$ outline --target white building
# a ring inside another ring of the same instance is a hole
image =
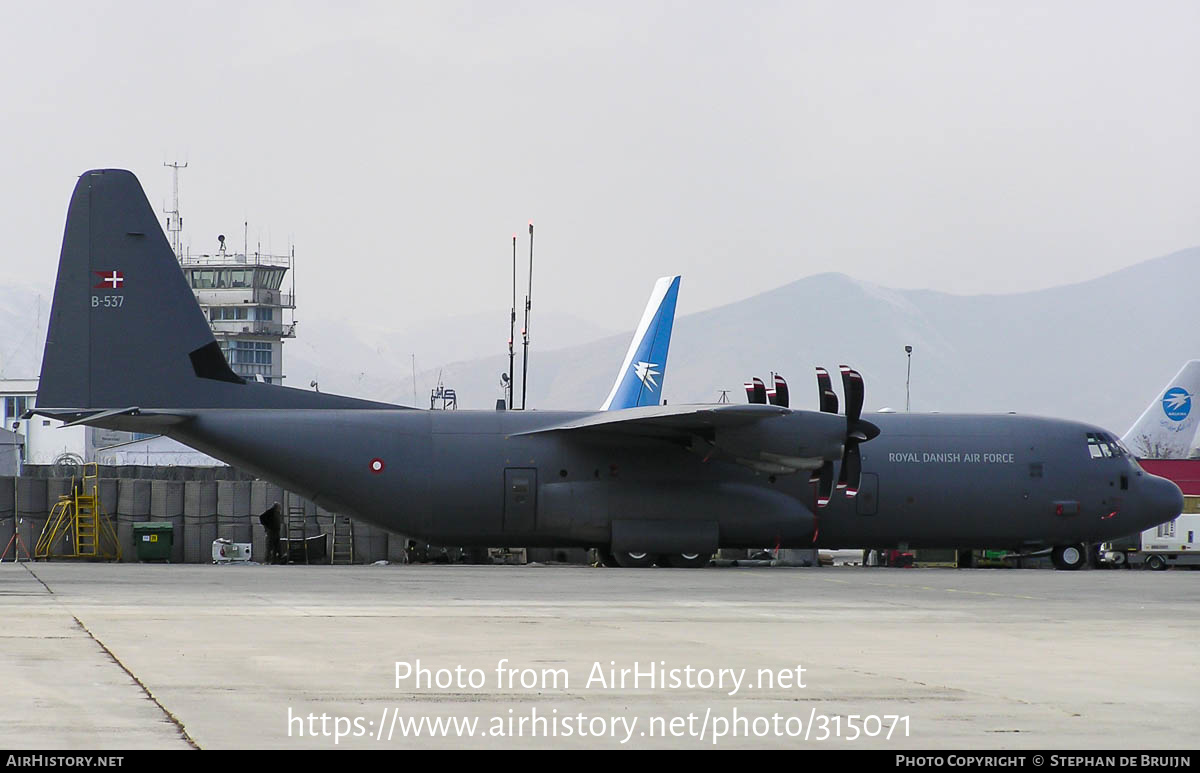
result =
[[[154,436],[100,448],[95,451],[94,461],[102,465],[120,466],[131,465],[207,467],[228,466],[223,462],[202,452],[193,449],[165,436]]]
[[[22,419],[22,415],[36,405],[37,379],[0,379],[0,427],[19,434],[23,464],[36,464],[77,463],[93,460],[97,449],[146,437],[146,435],[81,426],[64,427],[64,422],[40,416]]]
[[[294,293],[281,287],[286,273],[292,266],[292,256],[276,256],[261,254],[226,254],[223,241],[216,255],[185,255],[179,260],[185,276],[212,327],[214,335],[234,372],[246,379],[281,384],[285,376],[282,364],[283,339],[295,336]]]

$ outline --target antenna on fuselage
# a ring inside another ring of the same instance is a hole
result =
[[[529,287],[525,301],[525,313],[524,326],[522,331],[523,337],[523,356],[522,401],[521,411],[525,409],[526,405],[529,339],[529,321],[531,305],[534,227],[531,220],[529,226],[530,248]]]
[[[515,232],[512,237],[512,303],[510,315],[510,335],[508,340],[509,360],[509,367],[505,384],[505,388],[507,400],[507,405],[510,410],[514,408],[513,401],[514,349],[516,311],[515,310],[516,294],[516,257],[517,237]]]

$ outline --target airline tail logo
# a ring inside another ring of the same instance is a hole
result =
[[[658,365],[655,363],[640,361],[634,365],[634,370],[636,375],[643,385],[653,390],[657,390],[658,384],[655,379],[662,374],[657,370]]]
[[[1180,387],[1173,387],[1164,394],[1162,401],[1163,412],[1171,421],[1180,422],[1187,418],[1190,413],[1192,395]]]
[[[661,277],[656,283],[624,358],[617,372],[617,378],[601,410],[621,409],[654,405],[659,404],[664,383],[680,277]]]

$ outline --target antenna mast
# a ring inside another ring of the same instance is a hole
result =
[[[506,385],[507,408],[513,410],[513,398],[514,354],[515,325],[516,315],[515,309],[516,289],[516,233],[512,237],[512,302],[510,318],[510,335],[508,340],[509,362],[508,377]]]
[[[525,318],[523,330],[523,367],[522,400],[521,410],[525,410],[526,403],[529,337],[529,321],[531,305],[532,279],[533,257],[534,226],[531,220],[529,226],[530,248],[529,287],[525,302]]]
[[[173,168],[173,209],[164,211],[167,216],[166,230],[171,236],[172,247],[177,259],[181,259],[181,242],[182,218],[179,212],[179,194],[178,190],[179,170],[188,167],[188,162],[181,164],[174,162],[168,163],[164,162],[164,167]]]

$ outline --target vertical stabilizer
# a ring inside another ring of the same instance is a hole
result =
[[[1122,438],[1125,445],[1139,458],[1182,459],[1189,456],[1200,422],[1200,412],[1194,409],[1193,398],[1200,388],[1200,360],[1190,360],[1150,404],[1141,416]]]
[[[600,410],[609,410],[660,404],[680,280],[680,276],[661,278],[657,281],[609,395]]]
[[[122,169],[86,171],[77,181],[69,206],[42,364],[37,403],[39,409],[78,410],[141,408],[379,408],[387,405],[242,380],[231,370],[187,281],[179,263],[136,176]]]

